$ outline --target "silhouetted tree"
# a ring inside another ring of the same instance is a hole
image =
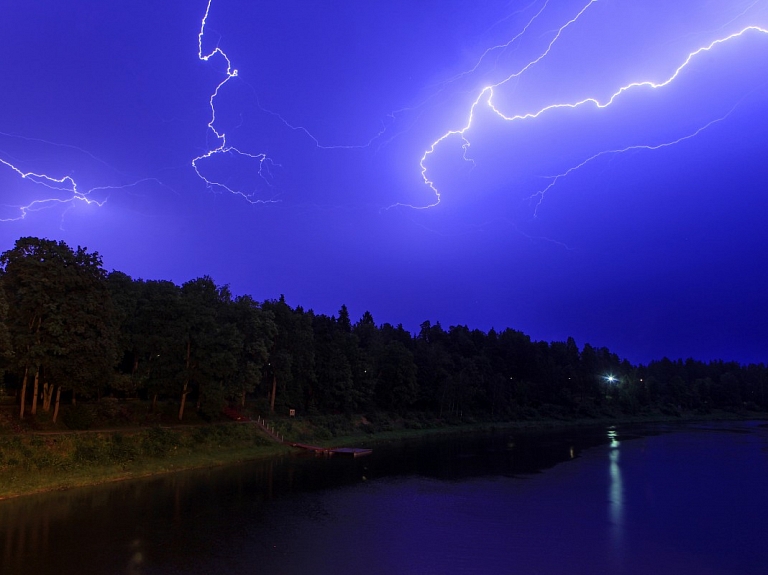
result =
[[[54,385],[58,386],[57,401],[64,386],[72,391],[74,402],[75,394],[97,394],[104,385],[110,383],[117,356],[117,331],[116,318],[100,256],[80,247],[73,250],[63,242],[28,237],[19,239],[12,250],[4,252],[0,258],[3,269],[3,286],[9,305],[8,326],[14,348],[16,369],[23,374],[20,415],[24,415],[25,393],[28,377],[34,377],[32,412],[36,411],[40,378],[44,378],[44,408],[49,409]]]

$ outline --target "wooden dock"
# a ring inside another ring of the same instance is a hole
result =
[[[321,447],[298,443],[292,443],[291,446],[308,451],[312,452],[317,455],[331,456],[335,455],[354,458],[371,454],[373,449],[361,448],[333,448]]]
[[[338,447],[340,448],[313,446],[305,444],[286,441],[284,437],[276,431],[274,427],[268,424],[265,419],[259,417],[255,422],[267,435],[277,442],[307,451],[312,452],[316,455],[330,456],[335,455],[354,458],[371,454],[373,449],[363,448],[354,448]]]
[[[331,450],[332,454],[341,456],[350,457],[356,458],[357,457],[368,455],[372,453],[372,449],[362,448],[335,448]]]
[[[314,446],[305,444],[297,443],[291,443],[290,445],[293,447],[305,450],[306,451],[311,452],[317,455],[329,455],[329,448]]]

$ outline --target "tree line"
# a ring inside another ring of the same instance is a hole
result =
[[[105,272],[99,254],[51,240],[25,237],[0,256],[0,357],[5,388],[18,394],[21,414],[52,410],[55,421],[62,396],[74,403],[79,398],[136,397],[177,401],[179,421],[191,403],[202,415],[217,415],[226,405],[244,404],[248,398],[261,401],[266,409],[283,413],[292,408],[304,413],[424,412],[445,419],[557,416],[595,416],[605,412],[636,414],[654,411],[768,409],[768,370],[765,364],[743,366],[735,362],[664,359],[636,366],[604,347],[578,346],[572,337],[563,342],[536,341],[514,329],[483,331],[425,321],[417,334],[387,323],[377,325],[368,311],[354,324],[344,304],[334,317],[287,305],[284,298],[259,302],[247,295],[236,296],[207,276],[178,285],[168,281],[134,279],[119,271]]]

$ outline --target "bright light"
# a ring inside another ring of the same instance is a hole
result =
[[[605,380],[609,383],[614,383],[618,381],[618,380],[615,376],[611,375],[607,375],[603,377],[605,378]]]
[[[469,135],[479,109],[486,108],[501,120],[507,122],[531,121],[556,110],[592,107],[602,110],[610,107],[630,93],[645,89],[661,90],[676,81],[688,67],[708,53],[715,51],[725,44],[747,35],[768,35],[768,29],[757,25],[749,25],[703,44],[686,55],[681,55],[675,68],[660,78],[655,80],[641,78],[617,87],[607,95],[600,97],[594,96],[548,104],[534,111],[503,111],[501,105],[495,105],[496,96],[504,89],[515,85],[521,77],[549,57],[555,46],[570,30],[578,26],[579,21],[599,0],[588,0],[578,13],[553,31],[550,39],[542,51],[518,69],[495,83],[483,86],[467,111],[463,125],[446,131],[431,143],[422,153],[419,163],[423,183],[430,188],[434,195],[434,200],[426,206],[404,205],[416,209],[432,208],[441,202],[441,193],[428,168],[429,160],[445,141],[459,139],[462,150],[462,156],[465,161],[474,162],[468,155],[470,144]],[[537,199],[536,208],[541,204],[546,193],[562,179],[599,158],[639,150],[656,150],[672,146],[697,136],[711,126],[724,120],[732,112],[733,107],[728,113],[712,120],[695,130],[669,141],[655,145],[641,144],[630,145],[625,148],[604,150],[591,156],[562,172],[550,177],[551,183],[531,196],[530,200]],[[490,48],[484,52],[477,64],[469,73],[475,70],[486,55],[497,48],[505,48],[522,36],[544,11],[548,3],[543,6],[532,18],[519,34],[504,44]]]

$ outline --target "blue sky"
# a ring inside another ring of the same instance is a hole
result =
[[[573,336],[578,343],[605,346],[636,363],[666,356],[765,362],[768,340],[766,151],[768,147],[768,1],[492,1],[388,2],[232,1],[105,2],[40,0],[7,8],[0,29],[0,245],[7,250],[19,236],[50,237],[101,252],[106,267],[138,277],[181,282],[206,274],[260,300],[285,295],[289,303],[332,315],[345,303],[355,319],[368,309],[377,322],[401,323],[414,332],[424,320],[481,329],[512,327],[549,342]]]

